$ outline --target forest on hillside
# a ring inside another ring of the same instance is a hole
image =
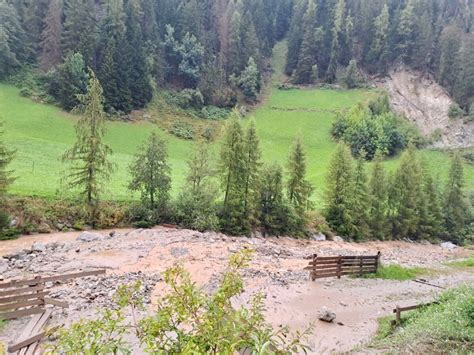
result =
[[[270,70],[269,59],[275,42],[287,37],[289,46],[286,71],[294,84],[336,83],[343,73],[351,73],[347,86],[357,86],[360,72],[371,75],[383,75],[393,67],[401,64],[433,75],[452,95],[467,114],[474,98],[474,38],[472,34],[474,3],[466,0],[162,0],[0,0],[0,80],[26,69],[34,69],[37,80],[48,96],[65,108],[70,109],[78,104],[76,95],[85,93],[88,79],[88,66],[95,72],[103,87],[107,112],[127,112],[144,107],[151,99],[155,88],[170,88],[178,92],[177,101],[190,106],[234,107],[238,101],[255,102],[262,87],[262,79]]]

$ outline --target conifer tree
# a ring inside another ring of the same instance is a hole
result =
[[[387,217],[387,195],[388,191],[386,175],[384,168],[382,164],[381,154],[377,153],[372,170],[369,185],[369,205],[368,210],[369,218],[368,218],[370,233],[372,238],[380,240],[384,240],[389,239],[389,229]]]
[[[375,32],[374,36],[368,56],[368,60],[372,63],[377,65],[380,69],[385,70],[386,68],[389,54],[388,41],[390,21],[389,16],[389,10],[387,4],[384,4],[381,12],[378,17],[374,20],[374,24]]]
[[[317,64],[316,59],[317,53],[316,53],[318,42],[321,36],[321,30],[316,28],[316,16],[317,8],[314,0],[310,0],[305,14],[303,20],[303,30],[304,32],[298,58],[298,62],[293,75],[293,81],[298,84],[307,84],[314,83],[313,66]]]
[[[330,82],[334,82],[336,78],[336,74],[339,62],[339,53],[341,45],[341,32],[343,29],[343,23],[345,11],[345,0],[338,0],[334,12],[334,16],[332,32],[332,40],[330,54],[330,59],[327,71],[327,80]]]
[[[67,57],[64,62],[58,68],[58,72],[55,95],[63,108],[69,111],[80,104],[79,95],[82,95],[86,93],[89,78],[86,69],[85,63],[81,54],[78,52]]]
[[[74,111],[80,115],[76,125],[76,132],[77,140],[73,147],[64,154],[62,158],[63,162],[72,164],[65,179],[69,187],[75,189],[79,189],[80,195],[84,197],[90,212],[90,219],[93,225],[97,222],[98,205],[105,182],[109,180],[111,174],[114,170],[114,164],[110,162],[109,157],[112,151],[103,141],[104,136],[106,132],[105,121],[105,114],[103,108],[103,94],[101,86],[98,80],[91,69],[89,72],[89,85],[86,93],[78,96],[79,104]]]
[[[467,216],[467,207],[464,198],[463,190],[464,184],[464,175],[462,161],[460,156],[456,154],[453,159],[450,168],[448,180],[445,187],[443,208],[444,212],[444,224],[447,232],[450,238],[458,243],[462,242],[466,226]]]
[[[244,207],[246,215],[246,219],[249,223],[254,224],[256,217],[256,209],[259,187],[259,176],[261,164],[260,160],[261,158],[261,152],[259,146],[259,140],[254,122],[252,122],[248,128],[245,135],[244,140],[245,168],[245,179],[244,202]]]
[[[427,204],[427,215],[425,224],[426,226],[426,232],[429,237],[434,238],[441,236],[443,229],[443,216],[441,208],[441,198],[440,194],[439,189],[435,181],[429,172],[425,168],[424,175],[424,182],[423,187],[426,198]]]
[[[310,197],[313,191],[313,188],[309,182],[305,179],[306,171],[306,155],[303,148],[303,144],[301,138],[298,137],[295,141],[291,152],[290,153],[287,165],[288,175],[287,186],[287,190],[289,203],[293,205],[299,212],[305,211],[311,207]]]
[[[412,58],[413,51],[415,42],[415,20],[414,4],[413,0],[408,0],[407,4],[401,13],[400,18],[397,29],[397,33],[399,37],[398,48],[399,53],[402,60],[409,62]]]
[[[180,224],[188,228],[196,229],[201,231],[218,229],[218,219],[216,213],[216,206],[215,202],[218,191],[212,183],[211,179],[214,173],[210,160],[210,156],[208,148],[203,142],[196,145],[192,158],[188,162],[188,174],[186,178],[186,183],[177,201],[177,218]]]
[[[420,167],[420,163],[416,155],[414,148],[412,146],[402,154],[399,166],[392,180],[389,195],[389,213],[393,237],[400,239],[404,238],[417,239],[420,235],[421,208],[423,207],[422,174]]]
[[[12,176],[12,171],[8,170],[8,165],[12,162],[14,153],[6,148],[3,139],[2,122],[0,122],[0,202],[4,197],[10,184],[15,180]]]
[[[41,35],[42,40],[40,45],[41,47],[41,52],[40,63],[43,70],[47,71],[52,67],[59,64],[62,59],[61,45],[62,23],[62,0],[51,0],[46,18],[44,20],[44,28]]]
[[[221,224],[224,231],[233,234],[249,234],[250,222],[247,217],[245,206],[245,195],[247,172],[247,164],[244,139],[241,125],[238,121],[238,114],[237,117],[232,119],[228,124],[221,149],[220,160],[218,168],[221,179],[221,183],[224,194],[223,209],[221,219]]]
[[[364,156],[362,155],[358,158],[354,173],[353,210],[352,212],[353,220],[351,236],[356,240],[368,239],[370,237],[368,224],[369,210],[369,198]]]
[[[328,223],[334,231],[345,236],[350,236],[354,229],[354,211],[353,207],[354,203],[354,180],[352,158],[349,148],[343,144],[339,144],[331,160],[326,180],[325,204],[326,204],[325,216]]]
[[[135,156],[133,161],[129,168],[132,178],[129,184],[130,191],[140,191],[142,197],[142,201],[147,204],[149,209],[153,210],[157,208],[165,208],[169,198],[169,194],[171,186],[171,178],[170,176],[171,170],[168,164],[168,154],[166,144],[154,131],[145,144],[140,148]]]
[[[260,74],[254,59],[251,56],[248,61],[247,66],[242,72],[239,78],[239,84],[245,96],[251,101],[255,101],[259,92],[260,92],[261,82]]]
[[[94,67],[95,65],[95,50],[97,38],[97,33],[95,13],[94,2],[93,0],[65,0],[64,5],[64,13],[65,19],[62,34],[62,44],[63,52],[67,55],[74,53],[80,53],[83,57],[87,66]]]

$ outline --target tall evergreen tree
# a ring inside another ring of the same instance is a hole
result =
[[[443,216],[441,206],[441,198],[439,189],[435,181],[429,172],[425,168],[424,175],[424,182],[423,187],[426,198],[427,204],[427,216],[425,224],[428,237],[436,238],[442,235],[443,229]]]
[[[79,95],[79,105],[75,108],[75,112],[80,115],[76,125],[76,133],[77,139],[73,147],[64,154],[62,158],[63,162],[71,164],[70,170],[65,178],[69,187],[75,189],[79,189],[81,196],[84,197],[90,212],[90,220],[94,226],[98,216],[98,205],[103,187],[105,182],[109,180],[111,174],[114,170],[114,164],[110,162],[109,157],[112,151],[103,141],[104,136],[106,132],[105,121],[105,114],[103,108],[103,94],[101,85],[95,76],[92,70],[89,71],[89,84],[86,94]]]
[[[62,59],[61,45],[62,23],[62,0],[51,0],[46,18],[44,20],[44,28],[41,35],[42,40],[41,43],[41,51],[40,62],[42,69],[47,71],[52,67],[59,64]]]
[[[220,160],[218,167],[224,193],[223,209],[221,219],[221,224],[224,231],[233,234],[249,234],[250,222],[246,213],[245,202],[245,196],[247,172],[247,158],[245,152],[245,146],[242,128],[237,118],[231,120],[228,124],[221,149]]]
[[[81,54],[80,53],[76,53],[69,56],[65,59],[64,63],[59,66],[58,69],[57,81],[53,87],[55,92],[53,94],[58,100],[63,108],[69,111],[81,103],[78,95],[82,95],[86,93],[89,78],[86,69],[85,63]]]
[[[368,217],[370,233],[372,238],[380,240],[384,240],[389,239],[390,232],[387,217],[387,196],[388,191],[386,174],[382,164],[381,155],[377,154],[375,158],[375,162],[372,169],[369,185],[369,208],[368,206],[369,219]]]
[[[448,180],[445,187],[443,208],[444,212],[444,224],[448,234],[451,239],[459,243],[463,241],[466,226],[467,216],[467,207],[464,198],[463,190],[464,184],[464,175],[462,161],[460,156],[456,154],[452,161],[451,167],[450,168]]]
[[[8,170],[8,165],[12,162],[14,153],[12,151],[8,150],[4,143],[3,139],[2,122],[0,122],[0,203],[5,195],[9,186],[14,180],[12,176],[12,171]]]
[[[411,60],[415,44],[415,25],[416,21],[414,7],[414,0],[408,0],[408,1],[405,7],[401,12],[400,19],[398,24],[397,33],[399,37],[398,50],[400,54],[401,59],[408,63]]]
[[[392,235],[396,238],[400,239],[405,238],[416,239],[420,237],[419,230],[421,219],[422,221],[421,208],[423,207],[422,172],[420,167],[420,163],[413,147],[411,147],[402,154],[399,166],[392,180],[389,195],[389,213],[392,231]]]
[[[351,236],[356,240],[368,239],[370,237],[368,221],[369,217],[369,199],[367,177],[364,157],[362,156],[358,158],[354,173],[353,210],[352,212],[353,220]]]
[[[354,211],[353,207],[354,203],[354,180],[352,158],[349,148],[343,144],[339,144],[331,160],[329,169],[327,174],[326,183],[325,202],[326,206],[325,213],[326,219],[328,223],[334,231],[345,236],[350,236],[354,229]]]
[[[330,82],[334,82],[336,78],[336,74],[339,62],[339,54],[341,46],[341,33],[343,29],[343,25],[345,10],[345,0],[338,0],[334,12],[334,16],[332,32],[332,39],[330,55],[330,59],[327,72],[327,80]]]
[[[74,53],[80,53],[83,57],[87,66],[95,68],[95,51],[97,39],[97,25],[95,15],[94,0],[65,0],[64,5],[64,13],[65,19],[62,34],[62,44],[63,52],[67,55]]]
[[[248,100],[253,101],[257,100],[257,96],[260,91],[261,83],[261,79],[259,71],[254,59],[251,56],[248,61],[247,66],[242,72],[239,78],[239,84],[244,94],[248,99]]]
[[[307,84],[314,83],[314,75],[312,75],[313,66],[317,64],[317,47],[322,38],[321,29],[316,28],[316,16],[317,8],[314,0],[309,0],[307,9],[303,19],[303,30],[304,32],[298,58],[298,62],[293,75],[293,81],[298,84]]]
[[[370,49],[368,53],[368,61],[371,63],[376,65],[378,69],[385,70],[388,63],[387,62],[389,58],[389,28],[390,24],[389,11],[387,4],[385,4],[380,14],[374,21],[374,37]]]
[[[252,121],[245,134],[244,141],[245,167],[245,174],[244,207],[246,215],[246,219],[252,224],[255,224],[258,194],[259,188],[259,176],[261,164],[260,160],[261,158],[261,152],[259,146],[259,141],[255,125]]]
[[[150,136],[148,140],[139,150],[130,166],[130,171],[132,178],[129,184],[130,191],[140,191],[142,197],[142,201],[147,204],[149,209],[164,208],[169,200],[169,194],[171,187],[171,178],[170,176],[171,170],[168,164],[168,154],[166,144],[154,131]]]
[[[292,150],[290,153],[287,165],[288,175],[287,186],[288,200],[299,212],[305,211],[311,207],[310,197],[313,191],[313,187],[311,185],[306,179],[306,155],[303,148],[303,144],[301,139],[297,138],[294,143]]]

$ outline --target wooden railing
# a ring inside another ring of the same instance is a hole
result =
[[[89,271],[51,276],[47,276],[43,277],[39,276],[31,279],[16,280],[0,283],[0,319],[12,319],[24,316],[43,313],[47,304],[67,308],[67,303],[57,300],[48,297],[49,293],[45,287],[46,283],[66,280],[75,278],[105,274],[105,270],[94,270]]]
[[[321,278],[336,277],[341,278],[341,276],[350,275],[362,275],[368,273],[376,273],[378,269],[380,262],[381,253],[379,251],[378,254],[373,256],[340,256],[318,257],[316,253],[305,269],[310,271],[310,276],[312,281]]]

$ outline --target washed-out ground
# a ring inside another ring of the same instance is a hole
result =
[[[50,285],[51,296],[69,302],[69,309],[55,311],[52,323],[69,323],[84,317],[95,317],[97,309],[110,306],[113,293],[119,284],[142,280],[143,294],[148,303],[149,312],[153,312],[153,303],[167,291],[161,276],[164,270],[179,262],[191,273],[193,280],[209,292],[214,290],[230,255],[244,247],[255,250],[251,266],[243,271],[246,284],[245,293],[235,301],[243,304],[253,293],[262,292],[266,295],[267,318],[275,326],[288,325],[292,330],[303,329],[311,323],[315,325],[309,342],[315,354],[345,352],[369,341],[376,331],[378,318],[390,314],[395,305],[408,306],[433,299],[443,289],[410,281],[394,281],[353,278],[309,280],[308,272],[303,270],[312,254],[323,256],[358,254],[373,255],[381,250],[383,263],[395,263],[405,266],[418,266],[435,270],[423,278],[432,284],[445,287],[474,282],[474,273],[445,266],[446,261],[468,257],[473,252],[463,248],[448,250],[436,245],[405,242],[370,242],[357,244],[342,242],[299,240],[288,238],[237,238],[215,233],[205,233],[161,227],[149,230],[135,230],[101,231],[101,239],[88,242],[77,240],[80,232],[30,236],[0,243],[0,273],[4,280],[43,275],[49,275],[101,268],[107,268],[106,276],[77,279],[61,284]],[[0,332],[0,341],[6,342],[16,339],[29,318],[9,321]],[[324,305],[338,315],[333,323],[318,321],[318,312]]]

